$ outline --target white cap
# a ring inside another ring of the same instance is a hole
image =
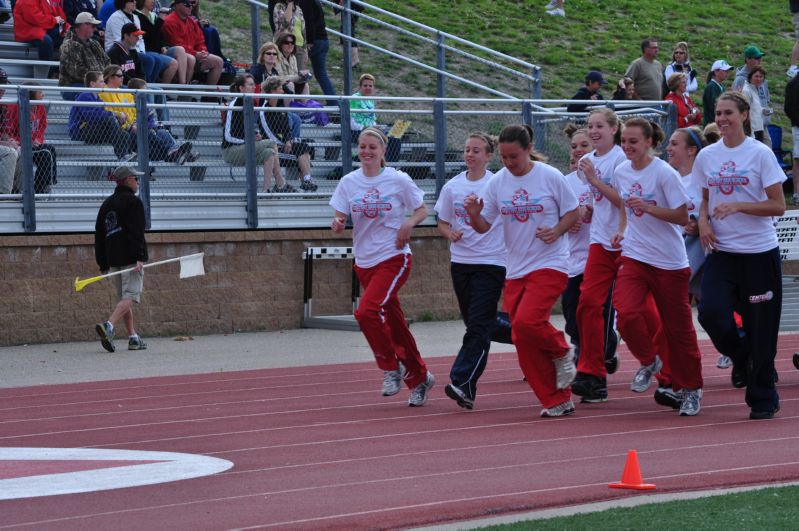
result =
[[[711,68],[711,71],[720,70],[731,70],[733,67],[730,65],[724,60],[718,60],[713,63],[713,64]]]
[[[94,18],[92,14],[88,12],[81,12],[76,16],[75,21],[76,24],[89,23],[95,25],[101,24],[101,21]]]

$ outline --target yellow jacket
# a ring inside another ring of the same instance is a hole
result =
[[[100,92],[98,95],[101,100],[108,103],[113,103],[134,104],[134,98],[131,93],[109,92]],[[123,112],[126,116],[126,120],[122,127],[123,129],[127,130],[136,123],[136,111],[135,107],[105,106],[105,109],[111,112],[116,113]]]

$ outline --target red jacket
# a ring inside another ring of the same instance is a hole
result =
[[[208,52],[202,30],[192,16],[183,21],[174,11],[165,18],[162,28],[162,32],[166,40],[170,46],[182,46],[186,52],[195,55],[199,52]]]
[[[56,26],[55,16],[60,16],[65,22],[61,31],[63,35],[71,26],[66,22],[66,17],[61,0],[17,0],[13,10],[14,20],[14,39],[19,42],[27,42],[37,40],[42,40],[46,32]]]
[[[32,140],[35,145],[40,145],[45,143],[45,134],[47,126],[47,114],[44,105],[31,105],[30,110],[30,120],[31,124]],[[5,114],[5,122],[2,132],[19,143],[21,142],[19,126],[19,108],[17,104],[6,105]]]
[[[684,95],[680,96],[673,92],[669,92],[665,99],[674,102],[677,110],[678,123],[678,127],[681,128],[687,127],[693,125],[700,125],[702,120],[702,114],[690,98]],[[692,115],[691,113],[692,109],[697,109],[696,113]]]

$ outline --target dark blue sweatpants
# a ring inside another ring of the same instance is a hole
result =
[[[497,308],[504,284],[506,271],[504,267],[493,265],[451,263],[451,273],[453,284],[462,317],[467,327],[463,342],[450,373],[450,378],[453,385],[460,388],[469,398],[474,399],[476,395],[476,385],[486,366],[491,339],[496,323]]]
[[[714,252],[708,256],[704,267],[699,308],[699,322],[708,334],[717,350],[731,358],[736,366],[745,366],[747,373],[746,403],[755,411],[773,411],[780,402],[774,381],[774,362],[776,355],[782,303],[782,280],[779,247],[765,252],[750,254]],[[744,334],[739,334],[733,318],[733,311],[738,311],[742,318]]]

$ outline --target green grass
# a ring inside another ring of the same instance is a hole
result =
[[[691,530],[710,530],[727,531],[731,529],[795,529],[799,520],[799,487],[771,488],[748,492],[708,497],[694,500],[684,500],[644,505],[636,507],[605,510],[600,512],[481,528],[487,530],[517,531],[526,530],[598,530],[611,529],[615,531],[650,529]]]
[[[768,74],[774,107],[778,111],[774,122],[787,128],[788,122],[781,110],[788,63],[793,42],[793,32],[787,2],[753,2],[749,0],[704,3],[679,0],[567,0],[567,18],[549,16],[544,11],[544,0],[415,0],[411,2],[372,0],[375,5],[428,25],[541,66],[544,98],[570,98],[582,84],[585,73],[591,69],[601,70],[610,82],[603,92],[609,98],[615,84],[631,61],[640,56],[640,40],[651,35],[657,38],[661,47],[659,59],[664,65],[670,61],[672,45],[682,39],[689,43],[692,62],[701,77],[699,98],[707,71],[714,60],[723,58],[736,67],[743,63],[742,50],[747,44],[756,43],[766,54],[762,63]],[[377,75],[381,94],[434,96],[435,76],[369,50],[362,52],[362,63],[365,70]],[[249,5],[239,0],[203,0],[203,12],[221,31],[226,54],[235,61],[250,62]],[[361,20],[358,30],[362,38],[431,65],[435,65],[435,53],[431,46],[414,43],[412,39],[383,30]],[[476,66],[449,52],[447,60],[452,72],[524,96],[523,84],[489,67]],[[336,38],[332,38],[328,61],[331,78],[339,91],[342,87],[341,49]],[[481,96],[486,94],[456,82],[448,82],[448,95],[454,97]],[[328,12],[327,26],[338,29],[340,19]],[[265,11],[262,16],[263,40],[270,36]]]

